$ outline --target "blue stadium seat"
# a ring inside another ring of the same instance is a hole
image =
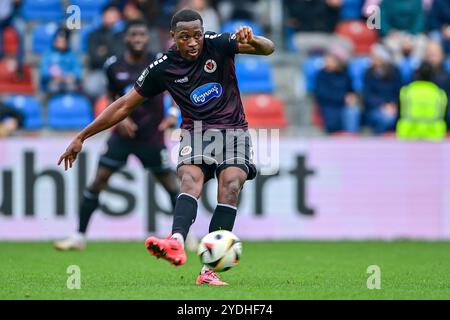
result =
[[[296,34],[294,29],[289,27],[286,27],[284,30],[285,47],[288,51],[293,52],[299,52],[300,50],[295,42],[295,34]]]
[[[313,92],[315,88],[315,84],[317,75],[320,70],[324,65],[324,58],[321,56],[311,56],[306,59],[303,64],[302,68],[305,81],[306,91],[309,93]]]
[[[41,54],[52,46],[53,39],[56,32],[58,28],[58,24],[53,22],[49,22],[51,23],[46,23],[37,25],[33,28],[32,33],[32,54]]]
[[[265,58],[259,57],[248,57],[244,58],[241,58],[236,61],[236,73],[238,80],[241,93],[272,93],[274,90],[274,86],[272,74],[272,69],[270,64]]]
[[[23,0],[21,8],[21,15],[24,19],[28,21],[32,20],[41,21],[47,21],[60,22],[64,19],[65,15],[65,11],[62,4],[62,0]]]
[[[111,1],[109,0],[71,0],[70,3],[72,5],[76,5],[81,8],[80,9],[81,15],[81,20],[86,21],[92,21],[98,18],[101,14],[102,8]]]
[[[41,129],[43,125],[41,114],[41,106],[38,100],[34,96],[20,95],[16,95],[12,96],[8,96],[4,101],[5,105],[9,106],[23,113],[24,117],[24,123],[23,128],[29,130],[34,130]]]
[[[371,58],[364,56],[360,57],[358,57],[354,58],[350,61],[348,70],[352,81],[353,89],[357,92],[361,92],[363,88],[364,77],[365,73],[370,66],[371,62]]]
[[[361,12],[364,0],[344,0],[341,7],[340,12],[340,13],[341,20],[355,20],[360,19],[362,15]]]
[[[91,104],[85,96],[74,94],[62,94],[51,98],[48,104],[48,123],[51,128],[56,129],[69,129],[67,130],[75,129],[79,129],[84,127],[92,121],[93,117]]]
[[[447,59],[444,64],[445,69],[450,73],[450,57],[448,58]]]
[[[222,25],[221,30],[221,32],[233,32],[239,27],[245,25],[251,27],[255,35],[263,35],[264,33],[261,26],[258,24],[252,21],[248,20],[230,20]]]

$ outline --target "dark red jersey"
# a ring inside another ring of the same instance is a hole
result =
[[[194,62],[183,59],[174,45],[167,53],[150,64],[141,74],[134,87],[138,93],[145,97],[150,98],[166,90],[171,94],[174,100],[180,108],[182,116],[181,128],[192,131],[194,127],[194,121],[202,121],[202,130],[213,129],[247,129],[248,125],[246,120],[236,77],[234,61],[235,55],[238,51],[238,44],[234,34],[226,33],[218,34],[207,32],[204,37],[204,46],[201,54]]]
[[[120,136],[117,130],[112,131],[114,138],[125,139],[137,141],[155,145],[164,145],[164,136],[162,131],[158,130],[158,126],[162,120],[164,115],[163,94],[158,94],[145,101],[138,107],[137,107],[129,117],[137,124],[138,128],[135,138],[127,138]],[[128,92],[132,87],[144,68],[155,59],[155,55],[149,55],[139,63],[134,64],[128,63],[123,55],[118,58],[114,56],[108,59],[105,64],[105,69],[108,80],[108,89],[115,99]]]

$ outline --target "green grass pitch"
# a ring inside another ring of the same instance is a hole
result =
[[[407,241],[381,242],[315,242],[309,241],[275,242],[244,242],[241,262],[233,269],[222,274],[222,278],[231,284],[227,287],[199,287],[194,284],[201,263],[195,253],[189,253],[187,264],[177,268],[148,254],[143,242],[90,242],[85,252],[56,252],[49,242],[0,242],[0,299],[250,299],[450,299],[450,242],[429,242]],[[67,289],[67,268],[71,265],[79,265],[81,273],[81,289]],[[367,285],[369,265],[379,265],[381,272],[381,289],[368,290]]]

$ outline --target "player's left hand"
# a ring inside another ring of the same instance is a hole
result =
[[[177,123],[177,118],[171,115],[169,115],[163,119],[159,125],[158,128],[160,131],[164,131],[169,128],[171,127],[175,127]]]
[[[242,26],[238,28],[237,28],[235,32],[237,41],[241,44],[250,44],[253,42],[254,38],[254,36],[252,28],[248,26]]]

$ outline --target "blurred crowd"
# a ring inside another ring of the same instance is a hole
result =
[[[326,0],[310,1],[294,0],[286,2],[288,14],[288,23],[292,37],[292,44],[309,57],[306,61],[313,65],[308,84],[321,123],[327,133],[359,133],[364,126],[376,134],[385,134],[397,130],[398,137],[407,138],[440,139],[444,137],[450,121],[448,98],[450,91],[450,0],[444,0]],[[347,11],[343,12],[345,2]]]
[[[281,2],[282,43],[277,43],[277,54],[297,55],[303,64],[306,87],[314,102],[313,124],[331,134],[344,132],[357,133],[366,128],[377,135],[394,131],[401,122],[440,122],[440,126],[449,127],[450,113],[447,105],[450,86],[450,0],[285,0]],[[202,13],[206,30],[218,32],[229,31],[238,23],[250,24],[259,33],[272,35],[270,14],[274,4],[267,0],[133,0],[72,0],[0,0],[0,92],[3,97],[20,94],[36,95],[43,105],[57,94],[81,94],[87,97],[93,107],[105,96],[106,79],[103,69],[104,62],[113,55],[120,55],[124,50],[124,31],[127,21],[142,19],[148,22],[151,33],[150,50],[155,53],[166,50],[171,44],[168,21],[177,9],[188,6]],[[64,22],[65,12],[63,8],[63,19],[56,21],[45,21],[45,28],[37,30],[43,22],[31,16],[27,7],[47,2],[46,10],[55,4],[64,8],[71,4],[79,4],[81,8],[82,24],[80,29],[69,30]],[[2,112],[0,123],[17,117],[16,128],[27,122],[11,112]],[[96,11],[87,19],[82,19],[88,4],[97,4]],[[421,107],[423,96],[428,98],[428,112]],[[38,40],[42,33],[50,33],[50,41]],[[3,98],[3,109],[10,108]],[[432,126],[421,131],[433,131]],[[28,80],[31,84],[19,86]],[[296,125],[292,119],[290,125]]]

